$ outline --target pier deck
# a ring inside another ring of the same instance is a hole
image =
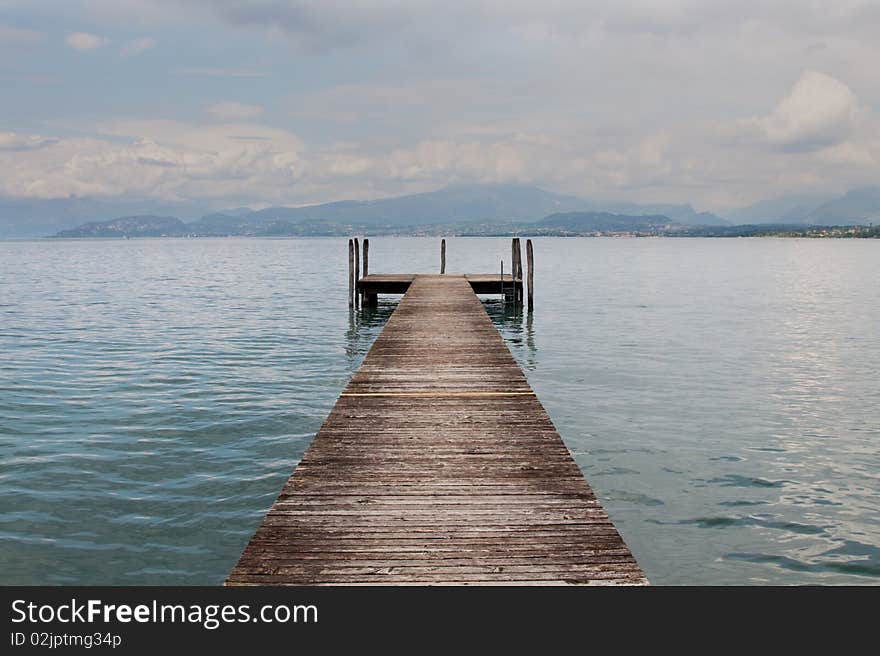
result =
[[[644,574],[594,495],[465,276],[413,276],[406,293],[228,577],[228,585],[413,584],[645,584]]]
[[[366,295],[381,294],[405,294],[417,274],[369,274],[361,277],[357,283],[358,290]],[[511,274],[491,273],[487,274],[464,274],[464,278],[470,285],[475,294],[500,294],[511,289],[516,285],[522,286],[522,280],[514,280]]]

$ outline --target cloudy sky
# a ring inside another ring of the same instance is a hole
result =
[[[53,198],[68,195],[191,200],[217,205],[301,204],[344,198],[367,198],[429,190],[457,182],[524,182],[593,198],[692,203],[700,210],[719,210],[801,190],[837,192],[880,181],[880,2],[849,0],[708,1],[521,0],[0,0],[0,196]]]

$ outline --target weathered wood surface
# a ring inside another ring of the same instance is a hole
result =
[[[529,312],[532,312],[534,308],[533,298],[534,284],[534,261],[533,248],[531,239],[528,239],[526,243],[527,262],[528,270],[527,278],[528,298],[527,303]]]
[[[365,237],[363,244],[363,277],[367,277],[369,274],[369,239]],[[378,298],[376,293],[369,293],[361,288],[361,292],[363,297],[364,305],[368,307],[375,307],[378,303]]]
[[[365,294],[405,294],[417,274],[369,274],[361,277],[357,283],[358,289]],[[498,273],[486,273],[484,274],[465,274],[464,278],[469,282],[474,292],[480,294],[502,294],[502,276]],[[508,291],[514,286],[514,280],[510,273],[503,274],[503,284]],[[515,283],[522,286],[522,279]]]
[[[357,279],[354,272],[354,244],[352,239],[349,239],[348,243],[349,261],[349,266],[348,270],[349,278],[348,295],[349,307],[353,307],[354,303],[354,298],[357,285]]]
[[[355,281],[360,280],[360,255],[359,242],[358,238],[354,238],[354,247],[355,269],[354,277]],[[356,308],[360,306],[360,298],[362,294],[361,290],[356,285],[354,303]]]
[[[513,238],[513,245],[515,257],[514,260],[514,278],[519,282],[514,291],[515,301],[518,306],[522,306],[523,296],[522,282],[523,278],[522,252],[521,247],[521,243],[519,238]]]
[[[241,556],[226,582],[231,585],[268,584],[310,585],[317,584],[644,584],[645,576],[594,495],[528,383],[464,276],[417,276]]]
[[[363,276],[367,276],[369,273],[369,239],[365,238],[363,242]]]

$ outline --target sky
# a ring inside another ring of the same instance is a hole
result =
[[[583,0],[319,0],[0,0],[0,196],[33,198],[84,197],[198,201],[213,206],[299,205],[347,198],[364,199],[432,190],[454,183],[517,182],[591,198],[640,202],[691,202],[698,210],[719,211],[786,194],[806,192],[838,193],[880,182],[880,1]]]

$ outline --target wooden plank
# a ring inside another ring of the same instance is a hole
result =
[[[226,582],[231,585],[336,585],[645,584],[645,576],[589,486],[478,298],[468,276],[409,276],[408,290],[239,559]]]
[[[364,294],[405,294],[416,275],[414,274],[377,274],[363,274],[357,284],[359,290]],[[498,273],[476,273],[464,275],[465,279],[469,282],[474,293],[481,294],[504,294],[502,283],[509,291],[514,285],[514,280],[510,272],[502,276]],[[521,286],[523,281],[515,283]]]

